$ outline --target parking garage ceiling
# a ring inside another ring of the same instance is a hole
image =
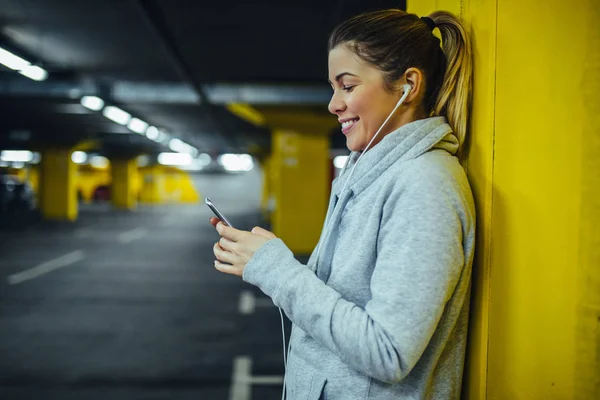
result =
[[[0,0],[0,46],[47,70],[50,76],[43,82],[32,81],[0,65],[0,147],[67,145],[89,138],[97,138],[115,148],[159,150],[161,146],[81,106],[80,99],[82,95],[96,95],[201,150],[210,152],[239,151],[268,146],[270,138],[266,128],[254,125],[227,111],[226,104],[234,103],[304,107],[325,112],[330,89],[327,83],[327,37],[337,23],[362,11],[386,8],[405,8],[405,1],[359,0],[228,1],[168,0]]]

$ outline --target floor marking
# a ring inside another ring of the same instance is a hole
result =
[[[81,250],[77,250],[57,258],[48,261],[38,265],[30,269],[11,275],[7,279],[9,284],[14,285],[30,280],[50,272],[73,264],[84,259],[86,254]]]
[[[118,241],[123,244],[126,244],[131,242],[142,238],[147,235],[148,232],[143,228],[136,228],[131,230],[123,232],[118,235]]]
[[[251,376],[252,364],[252,359],[247,356],[240,356],[235,358],[234,363],[230,390],[229,395],[229,400],[251,400],[251,385],[283,385],[283,376]]]
[[[262,298],[256,299],[252,291],[245,290],[241,292],[240,296],[239,305],[239,310],[240,314],[245,315],[249,315],[255,312],[256,307],[270,307],[275,306],[270,298]]]

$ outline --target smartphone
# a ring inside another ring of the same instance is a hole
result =
[[[210,199],[211,198],[205,198],[205,202],[207,206],[211,209],[216,216],[218,218],[222,221],[227,225],[233,228],[233,226],[228,220],[218,209]]]

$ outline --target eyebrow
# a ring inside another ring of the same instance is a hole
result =
[[[335,81],[337,82],[343,77],[347,75],[356,77],[358,76],[349,72],[342,72],[335,77]],[[331,85],[331,82],[328,78],[328,81]]]

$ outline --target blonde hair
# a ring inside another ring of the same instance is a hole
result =
[[[449,12],[438,11],[429,15],[439,30],[442,38],[442,46],[446,59],[446,67],[442,85],[435,102],[434,115],[445,115],[450,125],[457,136],[462,150],[462,145],[466,139],[468,119],[470,110],[472,90],[472,53],[470,39],[458,18]]]
[[[408,68],[415,67],[423,71],[425,82],[425,93],[423,103],[427,115],[445,115],[460,142],[459,153],[460,158],[462,145],[466,139],[471,93],[472,67],[470,40],[458,18],[449,12],[439,11],[429,15],[441,33],[441,43],[424,20],[413,14],[409,14],[401,10],[392,9],[365,13],[355,16],[336,27],[329,37],[328,51],[342,44],[347,44],[363,60],[373,65],[384,73],[384,85],[387,90],[393,90],[396,83]]]

